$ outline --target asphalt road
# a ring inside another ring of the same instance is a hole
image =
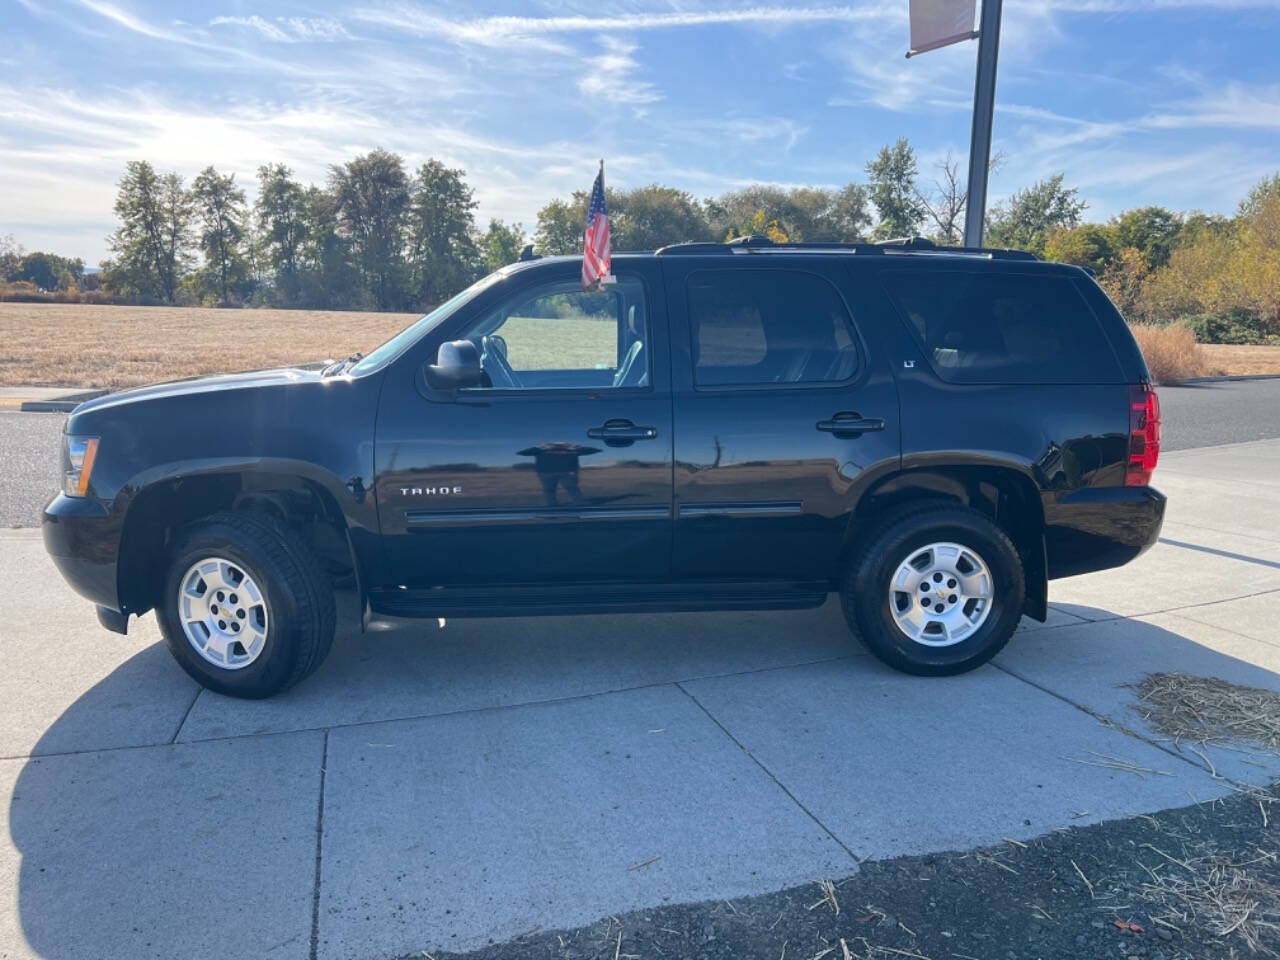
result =
[[[0,410],[0,528],[37,526],[42,505],[56,492],[58,481],[59,445],[65,417],[61,414],[42,414]]]
[[[1280,379],[1220,382],[1178,387],[1165,387],[1160,390],[1164,424],[1164,450],[1175,450],[1280,437]],[[58,445],[65,416],[59,414],[0,412],[0,527],[36,526],[42,505],[56,489]]]

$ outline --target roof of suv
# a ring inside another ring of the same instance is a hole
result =
[[[934,263],[969,261],[1007,264],[1011,267],[1031,266],[1051,272],[1079,273],[1083,269],[1072,265],[1043,260],[1029,251],[1006,248],[944,246],[922,237],[901,238],[876,242],[848,242],[777,243],[765,236],[750,235],[723,242],[684,242],[667,245],[654,251],[616,251],[615,260],[661,257],[691,257],[708,258],[737,255],[789,255],[824,256],[891,257],[895,260]],[[538,256],[527,247],[519,261],[504,269],[511,271],[539,262],[580,260],[579,256]]]

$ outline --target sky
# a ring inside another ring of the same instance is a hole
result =
[[[589,187],[601,157],[612,188],[660,182],[704,198],[752,183],[838,185],[865,178],[865,164],[882,145],[905,135],[916,148],[925,186],[949,152],[965,164],[968,150],[976,43],[962,43],[906,60],[908,0],[858,0],[841,4],[739,0],[474,0],[318,3],[279,0],[0,0],[0,230],[25,246],[97,262],[107,254],[116,184],[128,159],[142,159],[190,179],[211,163],[253,191],[258,165],[284,161],[305,181],[323,182],[330,166],[378,146],[401,153],[412,169],[431,156],[464,170],[475,192],[481,226],[492,216],[531,227],[546,200]],[[993,147],[1005,157],[989,188],[993,202],[1046,176],[1063,172],[1096,220],[1144,203],[1230,213],[1251,184],[1280,168],[1280,0],[1005,0]]]

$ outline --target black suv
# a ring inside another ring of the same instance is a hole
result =
[[[1119,313],[1086,272],[1012,251],[939,248],[918,239],[887,244],[787,245],[751,238],[726,244],[683,244],[614,258],[611,281],[584,292],[578,258],[530,258],[485,277],[371,353],[319,368],[238,374],[133,389],[79,405],[67,421],[63,490],[44,509],[44,541],[68,582],[97,605],[102,625],[124,633],[129,616],[154,608],[173,655],[198,682],[226,694],[262,698],[303,679],[324,660],[335,630],[334,583],[354,589],[364,615],[434,617],[814,607],[838,591],[851,629],[887,664],[917,674],[955,674],[987,661],[1009,640],[1021,617],[1046,618],[1048,579],[1125,564],[1157,540],[1166,499],[1148,485],[1159,451],[1159,407],[1141,354]]]

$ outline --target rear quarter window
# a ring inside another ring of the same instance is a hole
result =
[[[1118,382],[1123,379],[1115,353],[1098,320],[1070,277],[999,272],[902,270],[881,277],[892,300],[938,377],[952,383],[1087,383]]]

